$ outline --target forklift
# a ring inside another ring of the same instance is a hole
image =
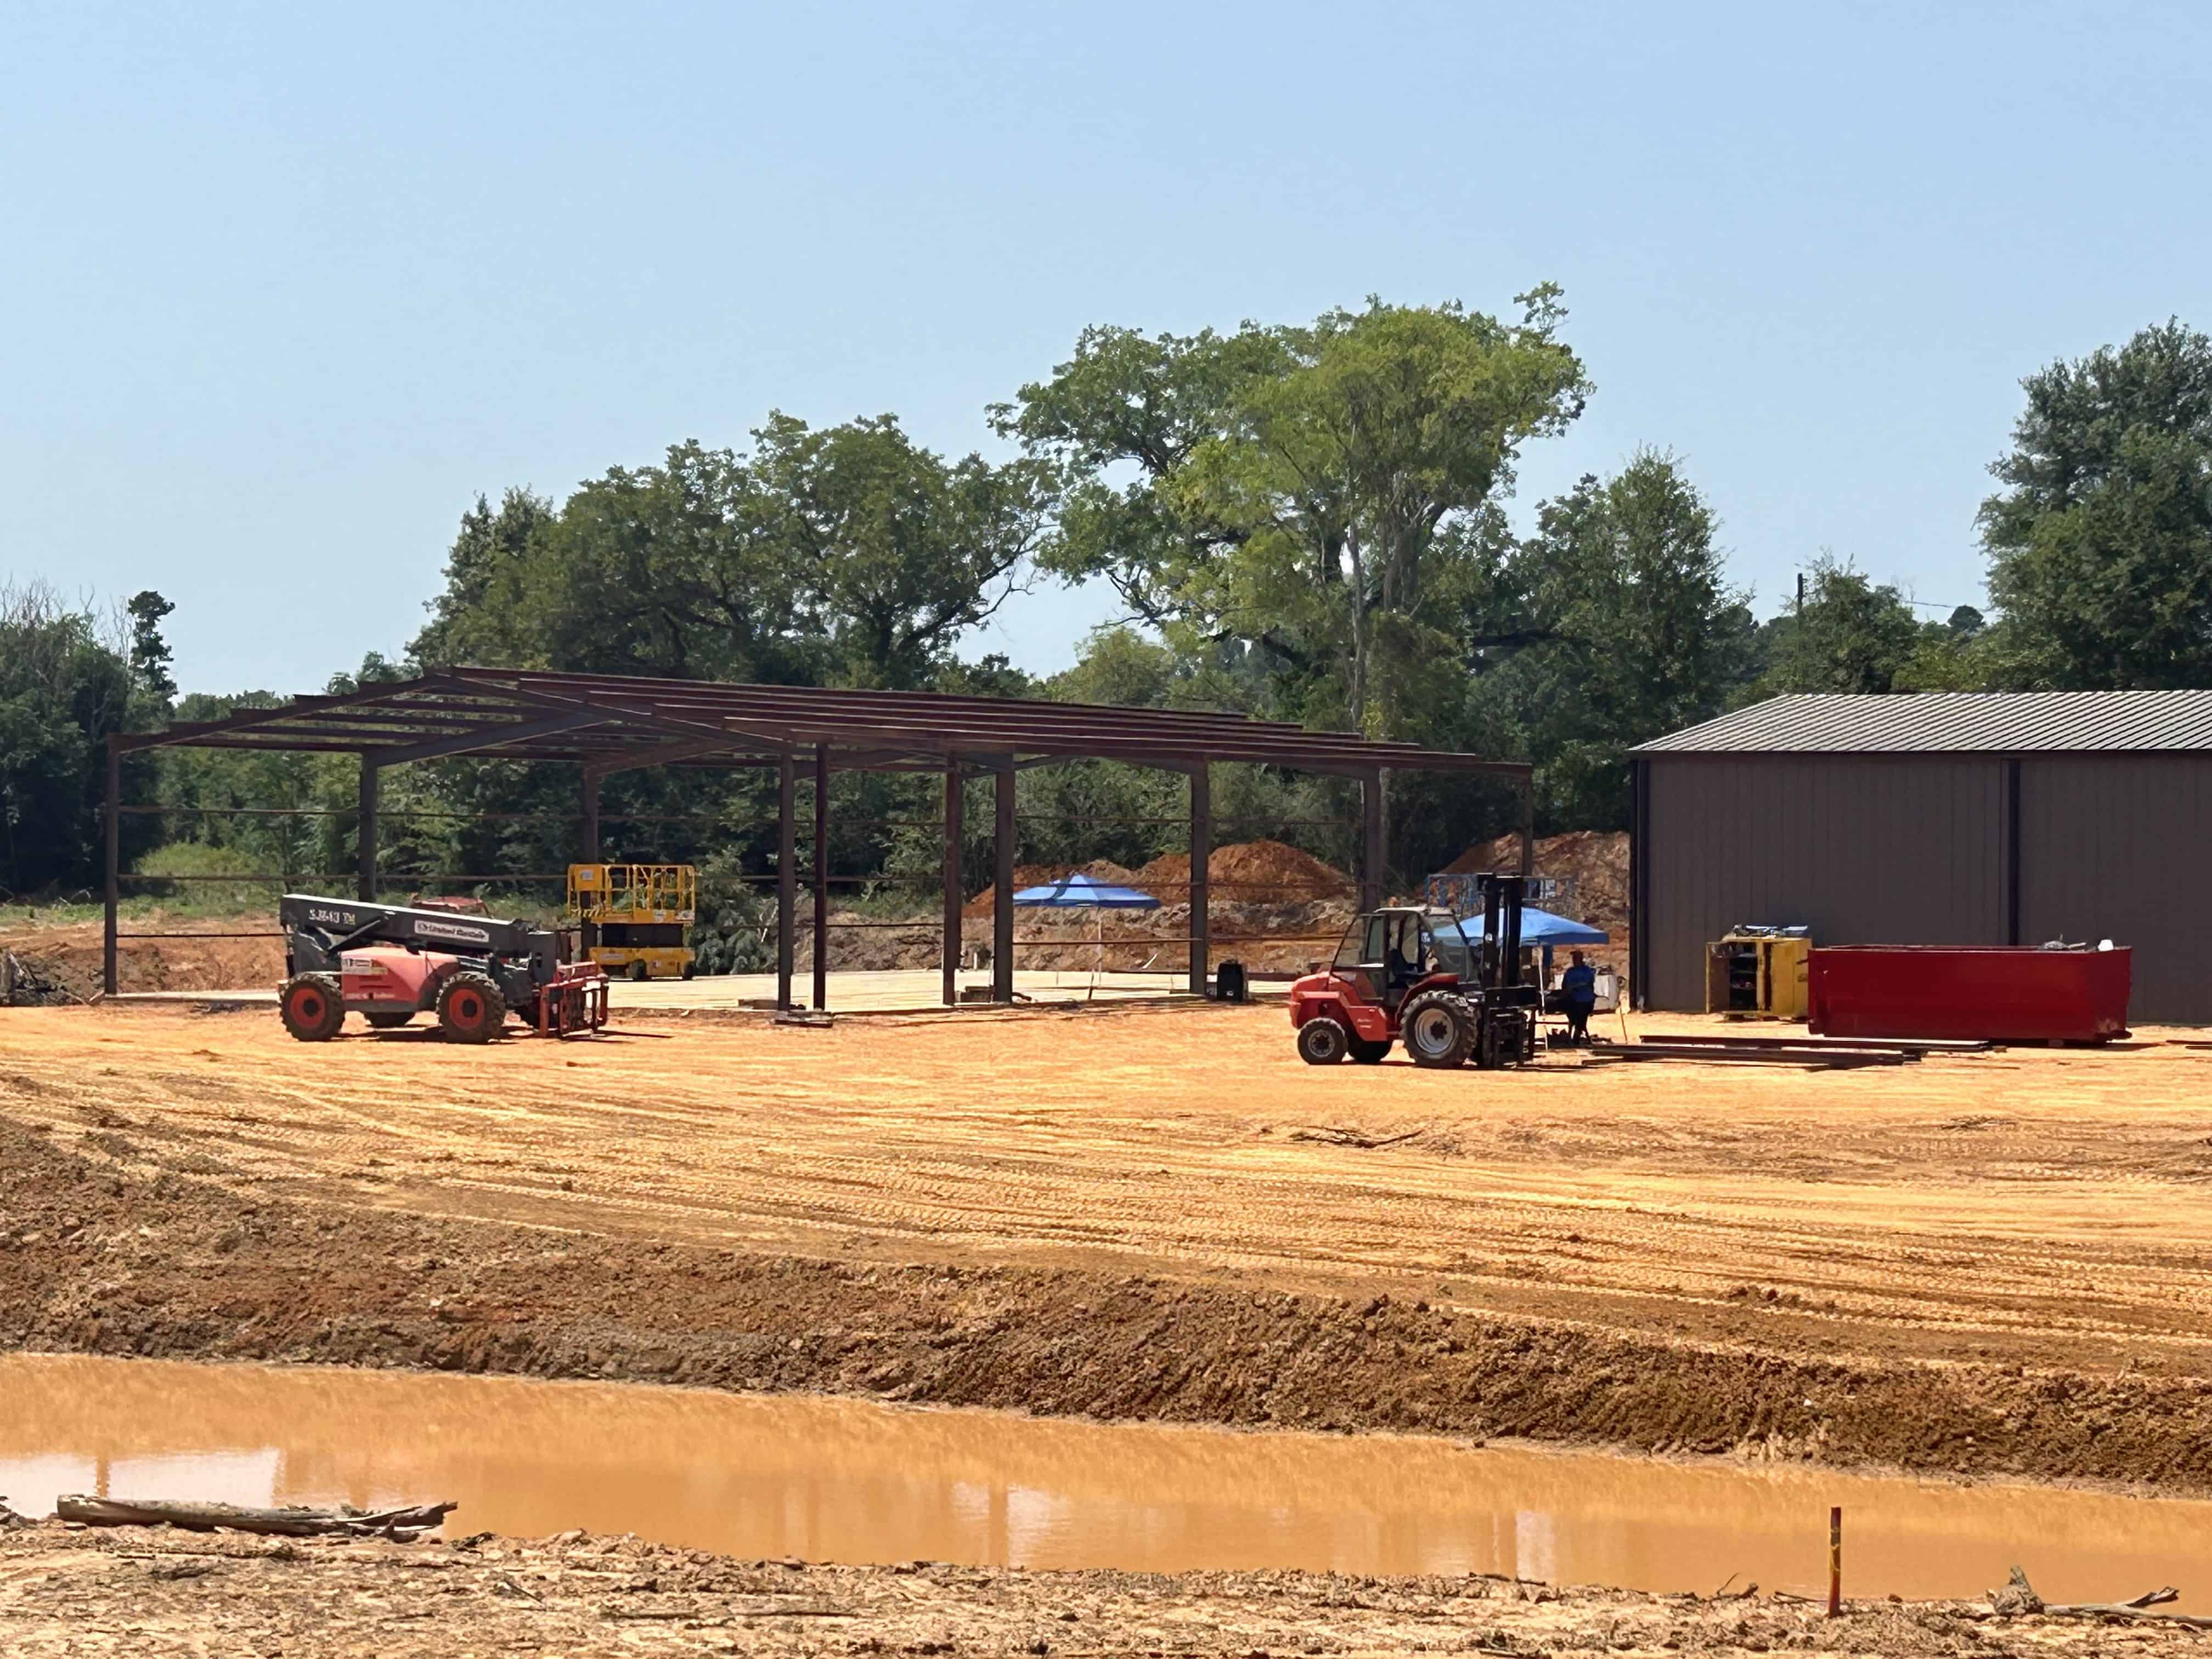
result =
[[[1297,980],[1290,989],[1290,1014],[1300,1056],[1310,1064],[1379,1063],[1401,1040],[1415,1066],[1449,1069],[1470,1063],[1487,1070],[1534,1060],[1542,989],[1522,978],[1521,940],[1525,878],[1492,873],[1477,878],[1484,904],[1480,934],[1470,936],[1468,924],[1451,910],[1431,907],[1385,907],[1355,918],[1329,967]]]

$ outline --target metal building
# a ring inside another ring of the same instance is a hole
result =
[[[2109,939],[2134,947],[2134,1019],[2212,1024],[2212,690],[2173,691],[1788,696],[1772,699],[1635,748],[1631,988],[1639,1006],[1678,1012],[1703,1006],[1705,945],[1737,923],[1808,924],[1817,943],[2014,944]]]

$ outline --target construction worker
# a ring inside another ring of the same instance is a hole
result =
[[[1595,1003],[1595,969],[1586,963],[1584,953],[1579,950],[1571,952],[1570,967],[1563,973],[1560,982],[1570,1042],[1589,1042],[1589,1021]]]

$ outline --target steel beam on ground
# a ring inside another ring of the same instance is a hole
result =
[[[1210,790],[1210,769],[1202,760],[1189,773],[1189,793],[1190,924],[1193,936],[1188,968],[1188,988],[1192,995],[1205,997],[1209,987],[1210,957],[1210,863],[1212,830]]]
[[[359,763],[356,828],[356,897],[362,902],[373,902],[375,897],[379,834],[379,768],[365,755]]]
[[[119,894],[120,758],[123,748],[117,733],[107,737],[105,773],[103,984],[106,995],[112,996],[118,993],[118,926]]]
[[[946,759],[944,783],[944,809],[941,883],[942,890],[943,942],[941,948],[941,988],[943,1003],[949,1007],[958,1005],[958,973],[963,950],[964,803],[964,778],[957,755]]]
[[[825,741],[816,744],[815,759],[814,831],[812,856],[813,882],[813,949],[811,1006],[816,1012],[826,1011],[830,885],[829,881],[830,829],[830,745]]]
[[[1361,779],[1363,854],[1359,875],[1359,902],[1362,911],[1376,909],[1382,903],[1384,892],[1383,778],[1380,770],[1365,773]]]
[[[787,752],[780,760],[778,793],[777,938],[778,1011],[789,1013],[793,1006],[793,982],[795,951],[795,919],[796,879],[795,823],[796,760]]]
[[[994,775],[993,959],[993,1001],[1009,1004],[1013,1000],[1014,905],[1013,899],[1017,824],[1015,813],[1017,775],[1013,756],[1000,758]]]

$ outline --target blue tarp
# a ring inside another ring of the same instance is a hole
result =
[[[1158,908],[1161,901],[1139,890],[1104,882],[1082,872],[1074,872],[1052,884],[1019,890],[1012,897],[1015,906],[1139,909]]]
[[[1531,906],[1524,906],[1522,912],[1522,944],[1526,946],[1595,945],[1609,942],[1606,932]],[[1461,934],[1471,944],[1480,944],[1484,926],[1481,915],[1466,918],[1460,925]]]

